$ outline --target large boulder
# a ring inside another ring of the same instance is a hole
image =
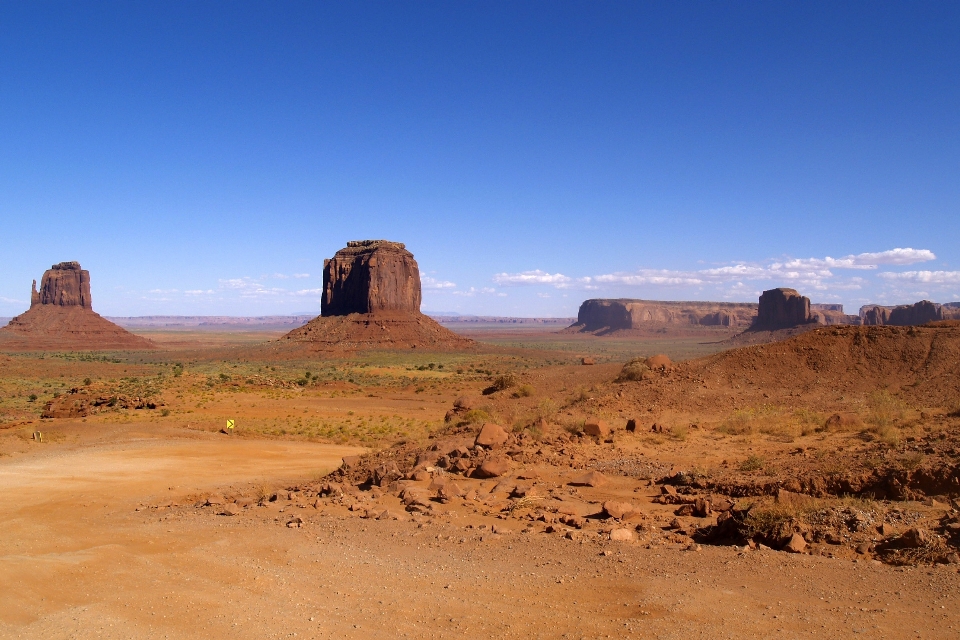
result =
[[[367,314],[382,312],[400,312],[419,313],[421,301],[421,286],[418,266],[412,254],[406,250],[404,244],[382,240],[348,241],[347,247],[336,252],[333,258],[324,261],[324,282],[321,310],[321,316],[341,316],[354,313]]]
[[[773,330],[794,327],[816,321],[811,312],[809,297],[801,296],[795,289],[785,288],[770,289],[763,292],[759,299],[758,315],[752,328],[759,330]]]

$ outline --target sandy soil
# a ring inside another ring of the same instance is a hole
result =
[[[576,542],[538,532],[493,534],[498,519],[471,516],[453,506],[432,516],[398,521],[361,519],[340,505],[315,508],[307,501],[283,501],[248,508],[236,517],[215,515],[216,508],[195,508],[198,496],[254,482],[274,487],[330,469],[357,449],[304,442],[242,441],[225,436],[151,437],[132,427],[105,441],[56,448],[38,444],[26,454],[0,462],[0,520],[5,524],[0,563],[0,636],[25,638],[336,637],[663,637],[848,637],[861,633],[874,637],[956,638],[960,615],[955,604],[960,578],[955,567],[897,568],[873,563],[705,546],[695,552],[670,544],[652,547],[596,540]],[[284,526],[291,513],[305,520],[299,529]]]

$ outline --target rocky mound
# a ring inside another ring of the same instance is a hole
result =
[[[282,342],[300,344],[316,350],[401,349],[413,348],[452,349],[467,348],[474,344],[472,340],[461,337],[420,312],[421,286],[418,266],[412,254],[400,243],[378,240],[350,242],[332,258],[324,261],[324,288],[320,316],[283,336]]]
[[[803,398],[809,405],[821,397],[820,409],[825,410],[842,399],[883,390],[914,404],[931,407],[954,407],[960,397],[960,322],[950,321],[920,327],[852,326],[821,327],[780,342],[739,348],[680,364],[648,386],[629,390],[642,403],[679,408],[759,406],[769,402],[764,398]]]
[[[0,329],[0,348],[14,350],[65,349],[95,350],[100,349],[151,349],[156,347],[151,341],[133,334],[103,318],[92,310],[89,272],[82,269],[77,262],[67,262],[54,265],[44,273],[39,291],[33,281],[31,297],[31,308],[26,312],[14,318],[5,326]]]

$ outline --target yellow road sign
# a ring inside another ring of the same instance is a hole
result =
[[[231,419],[227,419],[226,422],[226,428],[229,429],[234,429],[235,425],[235,420]]]

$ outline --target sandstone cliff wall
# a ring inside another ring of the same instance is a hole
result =
[[[948,306],[946,315],[944,311],[944,306],[924,300],[910,305],[887,306],[873,305],[866,305],[860,308],[860,317],[864,325],[889,325],[900,326],[919,325],[935,321],[952,318],[954,310]]]
[[[582,331],[638,329],[653,325],[676,325],[748,327],[757,312],[757,304],[747,303],[658,301],[627,299],[591,299],[582,303],[579,309],[577,323],[572,326]]]

